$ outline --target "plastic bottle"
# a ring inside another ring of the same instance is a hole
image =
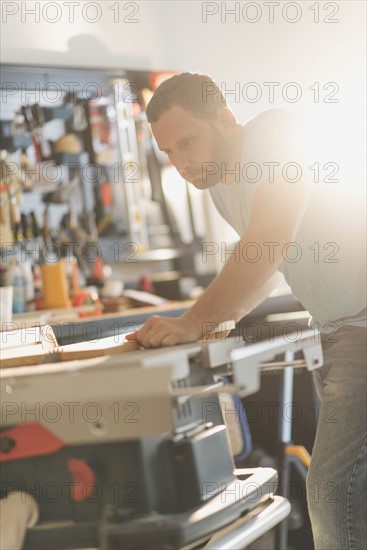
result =
[[[54,309],[71,307],[71,302],[69,298],[65,263],[63,259],[61,259],[53,263],[47,263],[41,264],[42,279],[43,283],[44,303],[44,309]]]
[[[33,308],[34,310],[34,305],[35,293],[33,276],[31,263],[27,260],[24,259],[20,264],[22,272],[24,283],[24,295],[26,303],[27,309]]]
[[[35,297],[34,301],[35,305],[35,309],[38,310],[43,309],[43,292],[42,275],[41,268],[39,264],[35,264],[33,267],[33,278]]]
[[[26,311],[25,290],[25,284],[22,270],[21,266],[17,263],[14,268],[13,289],[13,313],[22,313]]]

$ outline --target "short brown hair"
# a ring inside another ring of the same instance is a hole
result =
[[[156,90],[146,109],[147,118],[150,123],[155,122],[160,118],[161,114],[171,107],[175,105],[179,106],[189,111],[199,118],[210,118],[216,115],[220,109],[227,107],[227,103],[217,84],[214,82],[210,76],[200,73],[194,73],[186,72],[174,76],[164,81]]]

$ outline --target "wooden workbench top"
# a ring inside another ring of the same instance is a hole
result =
[[[80,311],[87,311],[86,306],[82,308],[69,308],[53,310],[42,310],[20,314],[14,314],[11,323],[24,327],[29,327],[46,324],[70,323],[74,322],[81,323],[86,323],[104,320],[110,320],[128,318],[138,315],[158,315],[162,312],[168,312],[171,310],[184,309],[188,309],[193,305],[194,301],[189,300],[185,301],[178,301],[170,302],[157,306],[153,306],[130,308],[115,312],[109,313],[104,313],[100,315],[90,315],[83,317],[78,316]],[[93,308],[89,311],[93,312]]]

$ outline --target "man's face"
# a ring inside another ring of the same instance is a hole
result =
[[[182,177],[199,189],[209,188],[221,181],[222,163],[227,164],[231,158],[232,152],[232,141],[230,135],[220,118],[210,121],[196,117],[190,112],[178,106],[172,106],[167,111],[163,112],[158,121],[151,123],[152,131],[160,150],[165,152]]]

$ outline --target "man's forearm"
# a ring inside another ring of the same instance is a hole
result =
[[[251,216],[247,230],[239,242],[239,255],[233,254],[227,262],[221,272],[187,314],[188,318],[195,324],[197,330],[203,330],[203,323],[212,323],[217,324],[230,319],[237,321],[252,310],[264,297],[264,288],[283,260],[282,251],[285,245],[294,241],[310,197],[311,188],[308,181],[302,181],[296,185],[291,185],[281,178],[277,178],[273,183],[266,181],[259,186],[254,195]],[[260,258],[255,260],[250,259],[247,251],[251,249],[251,244]]]
[[[273,257],[270,253],[269,248],[256,241],[261,250],[261,256],[258,261],[254,262],[244,259],[242,251],[247,249],[247,245],[252,242],[251,237],[248,235],[239,242],[240,254],[231,256],[220,273],[186,315],[202,326],[219,323],[231,319],[238,321],[266,298],[280,282],[280,275],[276,271],[283,259],[281,253],[284,244],[289,241],[283,239],[279,241],[279,246],[275,247]]]

